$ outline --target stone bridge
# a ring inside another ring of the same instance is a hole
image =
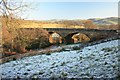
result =
[[[117,36],[118,34],[116,30],[105,30],[91,29],[87,29],[73,28],[42,28],[46,30],[51,34],[53,33],[57,33],[63,38],[63,42],[71,43],[72,41],[72,36],[75,34],[80,33],[84,34],[91,39],[89,40],[91,41],[100,40],[101,39],[108,38],[113,36]]]

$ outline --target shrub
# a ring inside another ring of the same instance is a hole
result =
[[[29,44],[25,47],[29,50],[30,49],[35,49],[44,48],[50,45],[49,40],[49,34],[46,30],[40,29],[34,29],[36,30],[32,29],[35,31],[30,30],[32,31],[27,31],[32,33],[30,34],[32,35],[28,36],[28,39],[27,44]],[[29,33],[28,32],[28,34],[29,34]]]
[[[20,33],[18,37],[18,35],[14,35],[15,36],[12,40],[12,38],[8,37],[10,38],[8,40],[7,35],[2,35],[7,38],[4,38],[4,44],[3,42],[4,47],[3,47],[5,52],[6,50],[8,53],[9,49],[10,51],[14,51],[19,53],[23,53],[27,51],[28,50],[33,49],[37,49],[46,47],[50,45],[49,42],[49,34],[46,30],[40,29],[23,29],[25,28],[21,29],[20,28],[21,34]],[[14,36],[12,35],[11,35],[9,32],[9,36],[10,36]],[[12,42],[13,39],[13,43]]]

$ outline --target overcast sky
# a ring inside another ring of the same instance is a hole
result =
[[[34,2],[32,2],[32,0],[31,1],[32,3],[31,7],[33,7],[33,9],[31,9],[25,12],[25,13],[26,14],[21,16],[26,19],[42,20],[59,19],[80,19],[97,18],[113,17],[117,17],[118,15],[118,4],[117,0],[113,1],[115,0],[106,0],[106,2],[105,2],[101,0],[101,3],[100,0],[96,0],[96,2],[93,1],[95,0],[91,0],[91,3],[90,0],[85,1],[83,2],[79,0],[79,2],[76,1],[72,2],[74,0],[67,2],[55,2],[51,1],[47,2],[46,0],[42,1],[41,0],[37,1],[39,0],[34,0]]]

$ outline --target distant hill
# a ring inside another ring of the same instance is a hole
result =
[[[87,20],[92,20],[94,24],[99,25],[114,25],[118,24],[118,17],[111,17],[107,18],[92,18]]]
[[[105,26],[101,28],[107,27],[110,28],[108,27],[112,28],[116,28],[115,27],[117,28],[116,23],[117,25],[118,23],[118,18],[116,17],[110,17],[108,18],[92,18],[84,20],[83,18],[83,20],[81,19],[67,20],[59,20],[55,19],[49,20],[41,20],[43,21],[37,20],[31,20],[17,19],[14,21],[17,23],[19,23],[19,26],[16,27],[21,28],[90,28],[92,25],[92,28],[99,29],[102,27],[100,26]],[[0,17],[1,20],[1,18],[3,19],[2,22],[3,22],[5,18],[4,17]],[[111,25],[113,26],[108,26]]]

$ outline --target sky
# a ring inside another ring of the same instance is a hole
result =
[[[21,16],[26,19],[37,20],[44,20],[59,19],[82,19],[97,18],[115,17],[119,16],[118,15],[118,2],[107,2],[108,1],[106,0],[106,2],[103,1],[104,2],[43,2],[37,1],[32,2],[31,8],[33,9],[25,10],[27,11],[23,13],[26,14]]]
[[[119,0],[22,0],[25,2],[119,2]],[[15,0],[18,1],[20,0]]]

